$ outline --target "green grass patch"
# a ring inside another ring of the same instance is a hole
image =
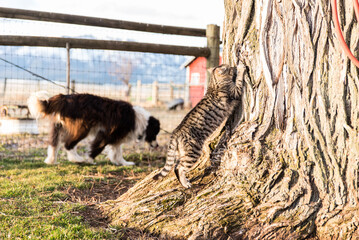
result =
[[[0,239],[118,239],[123,237],[124,231],[108,227],[105,222],[97,225],[92,223],[91,216],[101,218],[97,214],[88,212],[95,207],[90,208],[87,206],[95,206],[98,202],[116,198],[134,184],[138,180],[144,177],[158,166],[149,164],[154,159],[162,163],[165,158],[158,153],[129,154],[125,159],[136,162],[137,166],[129,167],[121,167],[112,165],[104,156],[98,158],[95,165],[79,165],[71,163],[62,158],[59,165],[50,166],[43,163],[46,153],[46,149],[36,149],[26,153],[26,157],[19,158],[19,153],[8,151],[5,147],[0,146],[2,152],[0,158]]]

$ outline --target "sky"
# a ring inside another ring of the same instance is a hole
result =
[[[43,11],[80,15],[114,19],[147,23],[185,27],[202,28],[206,28],[206,24],[215,24],[222,27],[224,16],[224,11],[223,0],[125,0],[40,0],[0,0],[0,7],[16,8]],[[0,27],[0,34],[9,35],[28,35],[41,36],[45,35],[57,37],[58,36],[69,36],[74,37],[89,34],[96,36],[96,38],[104,38],[130,40],[145,42],[152,42],[168,44],[201,46],[205,46],[205,39],[182,37],[165,36],[157,34],[145,34],[132,31],[123,31],[119,32],[107,30],[91,29],[87,27],[74,27],[64,26],[42,23],[25,23],[12,20],[7,20],[1,30]]]

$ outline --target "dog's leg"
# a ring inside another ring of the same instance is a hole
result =
[[[49,144],[47,152],[47,157],[44,162],[47,164],[57,164],[57,155],[59,147],[59,141],[62,129],[62,125],[57,123],[53,123],[51,124],[50,137]]]
[[[49,145],[47,151],[47,157],[44,162],[47,164],[58,164],[57,159],[57,155],[59,147],[59,146],[54,147],[54,146]]]
[[[106,134],[102,131],[99,131],[96,136],[91,145],[91,149],[89,155],[88,163],[94,163],[94,159],[101,153],[107,144],[106,138]]]
[[[87,136],[89,131],[87,129],[83,128],[82,128],[78,130],[76,134],[70,134],[68,133],[64,141],[66,150],[70,150],[74,148],[77,144]]]
[[[87,137],[87,136],[89,132],[90,131],[83,127],[82,127],[75,132],[77,133],[72,133],[66,132],[66,134],[64,140],[64,144],[67,154],[68,159],[70,162],[79,163],[94,163],[92,162],[87,160],[78,155],[76,145],[82,140]]]
[[[128,166],[135,165],[135,163],[133,162],[127,161],[123,158],[122,149],[122,144],[118,144],[116,145],[109,145],[109,148],[108,157],[113,164],[115,165],[119,165]]]
[[[77,150],[77,146],[74,147],[74,148],[70,150],[66,150],[67,152],[67,156],[69,161],[71,162],[78,163],[82,163],[87,161],[79,155],[78,156]]]

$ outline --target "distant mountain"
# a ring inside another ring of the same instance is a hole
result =
[[[184,83],[186,75],[185,69],[179,67],[186,61],[186,57],[182,56],[159,54],[130,52],[99,50],[92,50],[72,49],[70,53],[71,59],[71,70],[70,77],[78,82],[104,84],[108,83],[115,84],[121,84],[121,78],[126,77],[130,77],[130,81],[134,86],[139,79],[144,83],[151,83],[156,80],[160,82],[167,82]],[[18,67],[23,68],[53,81],[65,81],[66,77],[66,49],[35,47],[20,47],[0,46],[0,79],[24,79],[37,80],[39,78]],[[93,38],[90,34],[83,38]]]

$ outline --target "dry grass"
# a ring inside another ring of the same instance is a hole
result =
[[[71,163],[65,160],[65,154],[60,151],[60,165],[50,166],[42,163],[46,153],[44,136],[33,137],[31,142],[31,136],[16,136],[12,139],[2,140],[0,147],[0,215],[0,239],[26,239],[30,238],[37,239],[165,239],[134,229],[114,227],[110,225],[107,218],[98,207],[98,204],[108,200],[116,199],[124,193],[138,181],[155,169],[163,165],[165,158],[166,141],[167,135],[161,135],[160,140],[162,147],[154,151],[148,150],[142,146],[130,147],[125,148],[125,160],[137,162],[135,167],[118,167],[113,165],[102,155],[98,156],[96,165],[79,165]],[[18,141],[23,137],[23,141]]]

